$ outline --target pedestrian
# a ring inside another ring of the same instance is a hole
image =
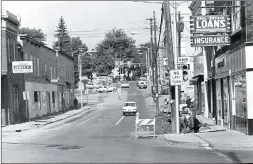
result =
[[[168,102],[166,98],[164,101],[164,113],[168,113],[168,109],[167,111],[168,107]]]
[[[191,104],[191,99],[188,95],[187,97],[186,104],[187,104],[187,108],[190,108]]]
[[[74,103],[74,108],[77,109],[78,100],[77,100],[75,96]]]

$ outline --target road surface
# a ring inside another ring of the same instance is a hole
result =
[[[118,95],[111,93],[106,96],[97,107],[97,109],[89,113],[77,115],[73,118],[30,131],[12,134],[3,135],[2,152],[2,162],[8,163],[17,162],[40,163],[71,162],[94,163],[98,162],[107,163],[137,163],[141,162],[154,163],[160,162],[173,163],[221,163],[228,162],[227,158],[219,155],[215,151],[202,148],[196,148],[176,147],[170,146],[164,142],[163,138],[160,136],[155,139],[150,138],[145,140],[144,138],[138,139],[134,139],[134,126],[135,116],[122,116],[122,101],[136,101],[141,118],[150,118],[155,114],[155,110],[149,111],[145,106],[145,98],[151,90],[146,89],[140,90],[136,88],[136,82],[132,82],[129,89],[122,89],[121,101],[118,99]],[[238,160],[245,161],[249,161],[253,151],[240,152],[238,157],[235,150],[232,155]],[[231,153],[231,150],[223,150],[224,153]]]

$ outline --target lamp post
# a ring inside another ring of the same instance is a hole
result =
[[[150,52],[150,48],[143,46],[138,47],[141,48],[146,48],[148,50],[148,54],[147,52],[145,57],[146,59],[146,68],[147,72],[146,70],[147,74],[147,80],[149,83],[149,60]]]

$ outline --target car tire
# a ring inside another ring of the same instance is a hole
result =
[[[123,116],[125,116],[125,112],[123,112]]]

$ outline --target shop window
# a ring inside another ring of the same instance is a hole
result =
[[[245,72],[244,74],[236,75],[234,79],[234,85],[235,91],[234,89],[235,94],[236,104],[236,115],[239,117],[247,118],[247,99],[246,95],[247,91],[246,89],[246,85]]]
[[[34,99],[33,100],[34,103],[38,103],[38,109],[41,109],[41,93],[37,91],[33,92]]]

